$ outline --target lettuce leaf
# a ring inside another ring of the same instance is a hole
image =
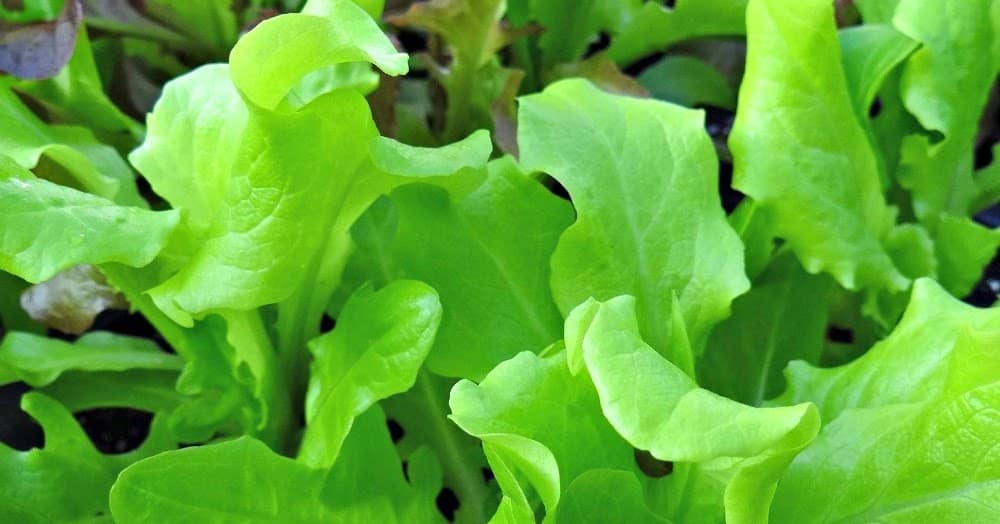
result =
[[[772,519],[809,522],[903,520],[977,521],[990,518],[999,491],[1000,462],[993,451],[1000,422],[996,410],[1000,396],[1000,369],[994,354],[1000,343],[1000,316],[997,309],[979,310],[956,301],[931,279],[917,280],[908,309],[894,332],[859,359],[839,368],[819,369],[797,362],[786,371],[790,389],[775,403],[814,402],[823,414],[826,424],[816,441],[796,458],[776,491]]]
[[[702,349],[710,327],[727,315],[730,301],[749,287],[744,273],[739,240],[726,221],[717,193],[716,160],[709,136],[702,130],[703,113],[660,102],[610,95],[581,79],[558,81],[539,94],[522,97],[519,112],[519,138],[522,162],[527,169],[542,171],[557,179],[568,190],[577,212],[577,221],[562,235],[552,259],[552,291],[563,315],[590,297],[605,299],[627,293],[637,297],[641,330],[654,348],[666,354],[670,349],[670,317],[676,300],[696,354]]]

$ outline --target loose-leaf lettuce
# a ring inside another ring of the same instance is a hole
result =
[[[306,428],[298,457],[303,462],[314,467],[331,467],[338,456],[341,444],[348,434],[355,418],[380,400],[409,389],[414,385],[418,372],[432,345],[441,319],[441,306],[436,293],[425,284],[414,281],[397,281],[376,292],[367,287],[359,289],[344,306],[338,326],[330,333],[313,340],[310,344],[314,359],[311,366],[311,378],[306,397]]]
[[[563,234],[552,258],[552,283],[555,300],[564,315],[590,297],[605,299],[627,293],[637,298],[641,329],[652,346],[665,353],[669,351],[671,304],[677,300],[696,353],[702,349],[710,327],[727,315],[730,301],[749,287],[743,271],[740,242],[725,220],[716,189],[716,160],[710,138],[702,131],[703,113],[656,101],[635,99],[604,93],[585,80],[558,81],[539,94],[521,98],[519,114],[519,137],[522,161],[527,169],[542,171],[556,178],[568,190],[577,211],[577,221]]]
[[[139,267],[150,263],[166,244],[178,222],[178,211],[151,211],[135,207],[117,205],[110,200],[71,189],[36,177],[4,155],[0,158],[0,228],[4,233],[0,238],[0,268],[32,282],[46,280],[61,271],[79,264],[101,264],[113,262]]]
[[[679,517],[689,511],[715,511],[715,517],[735,522],[759,522],[766,514],[774,487],[788,463],[811,441],[820,427],[816,408],[808,404],[776,409],[761,409],[742,405],[698,387],[684,371],[669,362],[640,338],[635,299],[624,295],[603,303],[591,300],[574,309],[566,322],[566,346],[553,346],[541,357],[526,352],[496,367],[479,385],[463,380],[452,390],[452,418],[465,430],[481,439],[505,496],[497,516],[519,520],[532,513],[537,495],[549,515],[560,515],[563,493],[588,471],[617,469],[642,481],[655,512],[665,518]],[[634,457],[633,448],[650,452],[657,459],[675,462],[679,471],[660,479],[645,478]],[[632,507],[627,511],[644,513],[643,507]]]
[[[570,206],[550,193],[523,172],[511,158],[504,158],[490,162],[488,178],[468,193],[456,195],[425,185],[412,185],[395,190],[386,202],[374,207],[355,224],[352,234],[359,249],[347,266],[345,280],[371,280],[381,285],[399,277],[419,279],[433,286],[440,295],[444,309],[441,328],[427,363],[429,370],[442,375],[481,378],[495,365],[527,348],[541,348],[559,339],[562,320],[550,295],[548,263],[560,235],[570,222]]]
[[[1000,316],[996,309],[978,310],[952,299],[933,281],[922,279],[916,282],[907,312],[892,334],[854,362],[837,368],[819,369],[795,362],[788,370],[789,389],[777,403],[814,401],[822,412],[827,423],[816,442],[797,457],[777,491],[771,517],[777,521],[815,522],[888,520],[961,522],[989,519],[1000,491],[1000,464],[995,453],[995,436],[1000,428],[997,408],[1000,392],[1000,367],[995,353],[1000,344]]]
[[[858,118],[848,91],[830,4],[819,0],[790,3],[762,0],[752,0],[747,8],[748,34],[747,70],[740,91],[736,121],[729,143],[735,162],[734,186],[767,209],[777,234],[786,240],[809,272],[829,271],[846,289],[869,288],[893,292],[905,289],[910,280],[897,268],[884,244],[894,225],[896,213],[887,204],[882,194],[875,152]]]

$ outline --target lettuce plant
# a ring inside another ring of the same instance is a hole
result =
[[[0,6],[0,11],[0,232],[0,381],[6,399],[24,391],[3,416],[31,416],[44,438],[15,446],[19,430],[0,428],[0,520],[7,522],[796,522],[992,522],[1000,515],[1000,312],[996,300],[1000,168],[990,155],[998,134],[996,77],[1000,67],[1000,3],[989,0],[944,0],[930,9],[924,0],[651,0],[433,0],[418,2],[363,0],[148,2],[25,0]],[[146,413],[150,423],[120,448],[107,449],[86,421],[95,413]],[[125,306],[140,331],[100,327],[110,308]],[[725,209],[719,193],[742,198]]]

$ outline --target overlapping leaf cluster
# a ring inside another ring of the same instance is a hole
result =
[[[0,444],[0,520],[7,522],[437,522],[443,488],[457,498],[457,522],[987,522],[1000,513],[1000,310],[962,304],[1000,244],[1000,233],[970,218],[998,201],[1000,179],[995,163],[975,171],[973,160],[1000,66],[1000,1],[948,0],[932,12],[923,0],[857,0],[846,15],[826,0],[680,0],[670,9],[655,1],[430,0],[383,18],[382,1],[310,0],[300,10],[259,21],[242,36],[229,2],[151,2],[142,13],[106,2],[26,2],[23,10],[0,9],[1,20],[44,40],[60,24],[73,26],[72,50],[43,81],[24,73],[25,47],[1,48],[0,125],[0,382],[30,385],[21,407],[43,426],[45,445],[22,452]],[[154,35],[148,40],[115,36],[120,49],[187,72],[167,82],[142,126],[119,109],[102,89],[101,52],[86,30]],[[64,326],[93,320],[93,294],[59,291],[83,283],[107,301],[117,291],[156,328],[172,354],[147,339],[94,330],[72,341],[48,337],[16,304],[25,288],[53,311],[87,310]],[[90,408],[132,408],[156,414],[142,447],[117,455],[99,453],[72,415]],[[622,71],[638,59],[695,39],[746,36],[743,77],[704,57],[704,47],[667,55],[634,79]],[[736,110],[728,146],[709,137],[700,104]],[[719,198],[720,159],[734,167],[733,186],[748,197],[727,217]],[[407,57],[386,36],[400,29],[428,34],[427,52]],[[851,330],[853,341],[827,341],[829,325]],[[196,44],[177,56],[167,52],[186,38]],[[603,51],[587,51],[600,34],[610,42]],[[430,74],[405,78],[412,67]]]

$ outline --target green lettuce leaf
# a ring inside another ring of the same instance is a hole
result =
[[[260,523],[277,521],[293,523],[334,522],[354,523],[377,522],[436,522],[441,520],[433,503],[440,483],[440,475],[432,455],[426,453],[410,462],[410,482],[403,477],[403,469],[390,439],[381,410],[374,407],[360,417],[344,444],[345,454],[332,469],[315,469],[276,454],[260,441],[245,437],[226,442],[163,453],[137,463],[121,473],[111,490],[110,503],[115,521],[124,524],[154,520],[165,523],[234,521]]]
[[[58,183],[113,200],[121,204],[146,207],[145,202],[138,196],[133,173],[125,162],[113,148],[99,142],[90,130],[82,127],[46,124],[25,105],[4,82],[0,82],[0,147],[5,154],[26,169],[35,169],[38,175]]]
[[[464,432],[447,417],[449,393],[456,381],[431,374],[424,369],[418,375],[415,386],[405,393],[391,397],[381,403],[389,417],[402,426],[404,434],[397,445],[404,459],[429,447],[440,460],[444,486],[452,490],[460,502],[460,506],[455,512],[455,522],[471,524],[485,522],[496,509],[499,497],[495,483],[484,478],[483,471],[488,465],[480,442]]]
[[[170,413],[191,399],[176,390],[178,374],[175,370],[159,370],[132,369],[125,371],[93,371],[85,372],[69,371],[62,374],[54,383],[34,390],[58,401],[73,412],[102,408],[129,408],[154,413],[164,412],[165,425],[171,438],[177,440],[181,440],[170,424]]]
[[[228,309],[246,310],[288,298],[307,275],[308,267],[321,251],[358,172],[368,155],[368,146],[377,134],[364,99],[356,92],[340,90],[322,97],[299,111],[292,113],[257,112],[251,115],[221,206],[204,242],[180,272],[149,292],[159,307],[182,324],[191,324],[189,313]],[[316,156],[318,150],[331,151],[328,155]]]
[[[905,64],[900,88],[904,104],[926,130],[940,133],[940,140],[925,136],[910,136],[905,141],[900,180],[913,194],[915,211],[920,218],[933,217],[942,212],[963,216],[973,211],[969,206],[977,191],[972,176],[973,149],[980,117],[1000,67],[1000,36],[996,36],[998,6],[990,0],[976,0],[948,3],[941,13],[930,11],[920,1],[902,0],[892,21],[895,27],[921,45]]]
[[[796,362],[788,370],[789,389],[779,402],[815,401],[828,421],[815,443],[796,458],[777,490],[771,516],[776,521],[818,522],[915,521],[968,522],[989,520],[996,514],[995,503],[1000,492],[1000,462],[993,451],[1000,421],[995,412],[1000,399],[1000,369],[994,354],[1000,343],[1000,316],[997,309],[979,310],[956,301],[930,279],[917,280],[907,312],[893,333],[856,361],[838,368],[818,369]]]
[[[332,510],[320,502],[325,473],[276,454],[261,442],[249,437],[242,437],[233,441],[166,452],[137,463],[120,474],[110,492],[110,506],[115,521],[122,524],[155,521],[166,523],[198,521],[203,522],[235,521],[259,523],[277,521],[296,523],[331,521]]]
[[[441,470],[434,453],[426,448],[420,448],[410,454],[404,468],[388,431],[384,414],[378,406],[374,406],[357,418],[344,444],[341,454],[327,476],[323,489],[324,503],[333,509],[335,517],[329,521],[362,524],[373,522],[399,522],[444,523],[444,519],[437,509],[435,499],[441,488]]]
[[[739,239],[727,222],[717,194],[716,159],[711,141],[703,129],[703,113],[660,102],[610,95],[582,80],[565,80],[549,86],[543,93],[521,98],[519,114],[519,140],[524,167],[552,175],[568,190],[577,212],[577,220],[563,235],[552,258],[552,288],[557,304],[564,315],[588,298],[608,299],[623,293],[637,297],[642,332],[651,345],[661,352],[669,352],[671,305],[677,300],[696,353],[702,348],[711,327],[728,314],[730,301],[749,287],[744,273]]]
[[[230,48],[237,40],[238,26],[233,4],[227,0],[211,0],[196,2],[189,2],[182,0],[150,0],[141,5],[144,11],[154,18],[163,21],[183,34],[209,48],[224,52]]]
[[[648,54],[666,49],[672,45],[685,40],[714,36],[744,35],[746,31],[745,14],[748,0],[675,0],[673,8],[667,8],[659,1],[645,1],[640,9],[633,13],[612,41],[608,53],[618,63],[628,63],[639,59]]]
[[[176,211],[154,212],[134,207],[119,206],[106,199],[84,193],[37,178],[5,156],[0,156],[0,209],[0,230],[5,232],[0,241],[0,268],[31,282],[46,280],[61,271],[79,264],[100,264],[115,262],[138,267],[150,263],[166,244],[180,217]]]
[[[496,367],[479,385],[463,380],[453,388],[451,399],[452,417],[465,431],[481,439],[504,495],[497,518],[531,515],[537,499],[544,504],[547,514],[561,519],[562,499],[571,485],[589,471],[613,469],[629,473],[643,482],[651,510],[661,517],[678,518],[688,512],[700,513],[706,521],[722,518],[723,505],[727,522],[760,522],[766,514],[771,494],[785,467],[820,429],[816,409],[808,404],[776,409],[760,409],[742,405],[701,389],[681,370],[640,339],[635,299],[623,295],[603,303],[590,300],[572,312],[566,324],[566,350],[553,346],[541,357],[525,352]],[[641,470],[633,449],[647,450],[657,459],[678,463],[679,472],[651,480]],[[632,506],[627,514],[648,515],[649,511]]]
[[[404,75],[408,69],[406,54],[397,52],[389,41],[367,13],[350,0],[339,0],[331,3],[324,17],[308,14],[288,14],[265,20],[236,44],[230,56],[233,81],[249,102],[263,109],[272,110],[278,108],[291,90],[305,75],[322,67],[343,63],[360,62],[372,63],[389,75]]]
[[[444,311],[441,328],[426,365],[432,372],[446,376],[481,378],[494,366],[526,348],[543,347],[558,339],[562,320],[550,293],[548,262],[560,234],[571,221],[571,206],[551,194],[520,170],[516,162],[508,157],[489,163],[489,176],[467,194],[453,195],[426,185],[412,185],[394,190],[389,201],[374,207],[356,223],[352,231],[359,252],[346,264],[345,280],[360,282],[371,280],[381,285],[397,277],[414,278],[428,283],[440,293]]]
[[[847,85],[858,121],[867,122],[869,109],[882,85],[891,71],[910,55],[918,44],[889,25],[874,24],[844,28],[838,32],[843,66]]]
[[[819,0],[810,0],[791,4],[769,0],[752,0],[748,8],[748,50],[747,69],[741,89],[737,117],[729,142],[734,159],[734,185],[767,211],[777,235],[785,239],[809,273],[830,272],[846,289],[867,289],[895,292],[906,289],[911,281],[896,265],[886,244],[891,240],[896,214],[882,195],[877,158],[848,91],[835,27],[832,4]]]
[[[811,275],[805,272],[791,253],[785,251],[775,257],[755,282],[750,292],[734,300],[732,316],[715,327],[708,341],[706,351],[698,365],[699,383],[704,387],[732,399],[751,405],[757,405],[785,391],[782,369],[792,360],[803,360],[816,365],[822,352],[827,320],[826,306],[833,281],[824,275]]]
[[[650,94],[658,99],[690,107],[701,105],[711,105],[727,109],[736,109],[736,91],[719,71],[699,59],[689,56],[678,55],[665,57],[652,66],[643,70],[637,79],[642,86],[649,90]]]
[[[142,145],[129,155],[129,160],[149,182],[154,191],[170,203],[172,208],[182,211],[185,223],[196,235],[205,234],[224,199],[226,185],[231,175],[249,113],[230,79],[230,68],[224,64],[209,64],[194,70],[167,83],[152,112],[147,117],[147,133]]]
[[[355,292],[345,306],[334,330],[310,342],[310,348],[314,356],[306,399],[306,429],[299,452],[299,460],[313,467],[324,468],[333,465],[356,417],[380,400],[413,388],[419,370],[433,343],[441,318],[441,305],[436,292],[425,284],[415,281],[397,281],[377,291],[364,287]]]
[[[21,2],[21,6],[16,7],[0,6],[0,21],[19,23],[30,22],[51,21],[58,17],[62,10],[66,0],[33,0],[35,1]]]
[[[39,422],[45,433],[45,447],[21,452],[0,444],[0,485],[4,485],[6,495],[0,501],[0,519],[6,522],[30,523],[71,522],[110,522],[108,504],[108,492],[119,472],[131,463],[174,447],[163,419],[155,417],[144,445],[128,453],[119,455],[104,455],[97,451],[87,436],[67,409],[56,401],[42,394],[32,392],[22,397],[22,408]]]
[[[640,7],[641,0],[586,0],[582,1],[562,0],[522,0],[518,2],[512,1],[511,12],[525,11],[525,16],[542,25],[545,30],[536,41],[542,67],[547,70],[559,64],[575,62],[583,58],[588,46],[597,36],[600,31],[618,32],[622,27]],[[512,5],[516,3],[525,4],[522,6]],[[513,18],[520,18],[519,14],[515,14]]]
[[[28,333],[15,332],[7,334],[0,345],[0,358],[4,365],[15,372],[16,379],[37,387],[51,384],[62,374],[68,371],[123,371],[131,369],[170,370],[180,371],[183,362],[176,356],[163,352],[153,342],[146,339],[122,336],[107,332],[94,331],[82,336],[73,343]]]
[[[937,244],[936,253],[941,262],[939,273],[945,288],[959,296],[968,293],[1000,244],[1000,232],[990,232],[968,219],[980,202],[983,190],[973,177],[973,163],[980,118],[991,92],[1000,66],[999,6],[993,2],[981,0],[948,4],[943,14],[925,10],[920,2],[900,1],[893,20],[894,27],[922,45],[905,64],[900,85],[901,101],[926,131],[902,138],[898,177],[901,185],[911,191],[914,213],[930,231]]]
[[[826,420],[832,420],[836,414],[849,409],[926,401],[943,396],[956,357],[950,354],[964,330],[987,331],[1000,328],[1000,317],[995,309],[977,309],[954,299],[933,280],[920,278],[914,287],[907,310],[899,323],[889,336],[875,345],[864,355],[851,363],[835,368],[816,368],[801,362],[792,362],[785,373],[790,387],[775,402],[782,404],[810,401],[816,404]],[[991,360],[987,359],[983,364],[992,371]]]

